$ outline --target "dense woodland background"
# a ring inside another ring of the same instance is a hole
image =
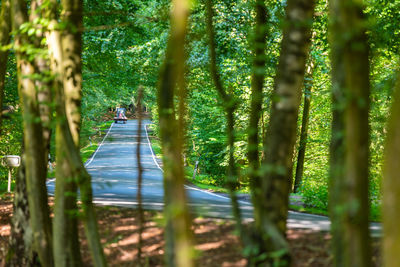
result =
[[[393,100],[399,89],[400,1],[378,0],[355,1],[335,0],[240,1],[210,0],[186,1],[182,0],[120,1],[35,1],[11,0],[2,0],[1,33],[1,75],[5,80],[0,103],[4,108],[1,121],[0,155],[22,155],[24,135],[27,161],[33,155],[26,143],[40,141],[51,143],[42,149],[58,167],[55,174],[58,180],[68,177],[69,169],[76,178],[75,185],[57,185],[66,191],[87,188],[90,181],[77,158],[78,148],[88,147],[92,129],[116,106],[137,106],[139,87],[143,88],[143,104],[149,112],[164,155],[165,176],[167,204],[176,205],[183,215],[187,212],[181,191],[184,178],[191,179],[197,161],[195,183],[231,193],[233,207],[237,205],[235,192],[251,193],[255,211],[254,230],[241,227],[239,212],[235,214],[241,239],[245,246],[250,265],[286,266],[291,262],[284,239],[289,191],[302,197],[307,210],[332,215],[336,266],[370,266],[370,252],[367,225],[368,219],[381,221],[382,196],[387,195],[385,220],[396,222],[398,215],[399,192],[398,161],[399,104]],[[171,224],[166,226],[172,236],[166,260],[169,265],[192,266],[190,222],[186,215],[178,216],[165,213]],[[395,253],[400,243],[399,230],[387,224],[386,266],[400,266]],[[72,89],[78,92],[78,104],[69,100],[69,77],[58,63],[68,58],[68,44],[73,50],[75,83]],[[34,244],[42,265],[72,264],[69,260],[73,252],[67,252],[64,258],[42,252]],[[99,244],[92,241],[96,266],[105,265]],[[27,90],[22,80],[29,79],[32,83],[33,104],[23,97]],[[42,87],[49,88],[53,98],[42,101],[37,97]],[[0,166],[1,192],[6,190],[7,169]],[[90,187],[87,200],[86,219],[91,224]],[[55,210],[54,224],[69,222]],[[35,180],[46,174],[44,157],[41,163],[44,169],[35,173]],[[23,64],[32,64],[34,72],[24,73]],[[61,33],[60,43],[52,43],[51,35]],[[63,203],[77,203],[67,193]],[[75,146],[66,157],[60,149]],[[34,141],[32,136],[38,131],[44,136]],[[60,225],[60,236],[70,228]],[[51,107],[47,115],[40,106]],[[178,131],[177,140],[168,138]],[[170,226],[178,222],[182,230]],[[58,48],[64,57],[56,58]],[[41,58],[47,67],[41,69]],[[46,137],[46,128],[53,134]],[[387,185],[382,187],[384,174]],[[42,119],[34,122],[30,116]],[[95,240],[99,236],[88,232]],[[2,55],[9,51],[8,59]],[[12,36],[10,46],[7,36]]]

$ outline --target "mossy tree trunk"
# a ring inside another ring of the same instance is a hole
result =
[[[15,48],[17,55],[18,85],[23,113],[24,141],[26,176],[28,200],[29,204],[30,220],[31,227],[33,232],[34,246],[39,255],[40,261],[43,266],[53,266],[52,245],[51,222],[49,215],[49,208],[47,202],[47,191],[45,183],[46,171],[46,159],[44,158],[43,135],[36,89],[32,76],[34,73],[34,67],[25,50],[21,48],[31,45],[27,35],[18,31],[22,24],[28,22],[27,7],[26,3],[22,0],[12,0],[12,13],[13,29],[18,32],[15,36]]]
[[[56,77],[54,83],[56,102],[56,111],[57,125],[56,134],[57,152],[56,191],[54,229],[62,240],[55,243],[54,254],[60,253],[56,260],[60,266],[77,266],[81,265],[77,230],[76,225],[78,210],[76,205],[77,185],[79,186],[83,212],[80,216],[83,220],[88,243],[95,266],[106,266],[104,255],[98,232],[98,226],[92,198],[91,178],[81,161],[79,150],[80,102],[82,74],[81,69],[81,37],[80,32],[82,28],[82,2],[78,1],[69,2],[63,0],[63,18],[68,26],[64,29],[60,30],[56,14],[57,3],[53,0],[53,14],[48,37],[52,71]],[[70,250],[63,249],[63,244]],[[64,88],[68,88],[68,93],[64,90]],[[72,38],[72,34],[76,39]]]
[[[370,91],[368,49],[366,30],[367,21],[363,15],[362,1],[348,0],[330,0],[330,6],[331,34],[330,39],[331,47],[333,114],[330,163],[330,212],[332,224],[332,246],[335,266],[361,266],[366,267],[371,266],[371,253],[368,224],[369,204],[368,198],[369,132],[368,115],[370,102],[369,95]]]
[[[265,158],[260,169],[262,173],[260,199],[257,199],[258,204],[255,208],[255,216],[258,220],[257,224],[263,244],[261,251],[268,265],[278,264],[289,266],[290,262],[289,249],[285,237],[288,208],[288,199],[292,178],[292,158],[297,128],[297,121],[306,62],[308,55],[311,36],[311,28],[315,2],[311,0],[288,0],[286,10],[286,21],[283,31],[283,38],[281,44],[280,58],[274,83],[274,90],[272,96],[272,105],[269,125],[267,130],[264,149],[265,153]],[[273,258],[273,252],[280,253],[277,257]]]
[[[163,152],[164,180],[164,199],[165,205],[164,212],[166,219],[165,239],[166,261],[167,266],[181,266],[189,267],[195,265],[194,260],[193,239],[190,227],[191,223],[189,212],[186,203],[186,195],[184,187],[184,175],[182,154],[183,144],[183,134],[176,134],[177,128],[180,133],[184,132],[182,122],[178,122],[175,113],[174,97],[176,96],[178,91],[183,92],[184,88],[175,88],[184,86],[184,82],[185,57],[184,53],[185,41],[189,11],[189,1],[185,0],[173,0],[170,19],[171,27],[165,58],[160,75],[160,82],[158,92],[158,102],[160,133]],[[181,120],[184,114],[179,114]]]
[[[399,74],[394,94],[394,101],[391,108],[391,113],[388,125],[388,132],[386,142],[385,161],[383,185],[383,223],[384,227],[383,248],[383,258],[384,266],[389,267],[396,267],[400,266],[399,258],[400,244],[400,230],[399,225],[400,215],[399,211],[400,203],[400,178],[399,180],[400,166],[398,160],[400,153],[400,74]]]
[[[75,139],[73,145],[68,147],[64,139],[66,134],[64,129],[69,126],[70,121],[68,115],[65,111],[66,103],[66,99],[64,87],[64,75],[73,79],[74,71],[73,65],[66,73],[66,65],[62,39],[67,29],[73,27],[69,22],[61,21],[67,25],[64,29],[56,29],[60,26],[56,21],[58,18],[57,9],[58,5],[54,0],[52,3],[52,15],[53,23],[51,27],[52,31],[48,42],[52,56],[52,71],[55,76],[56,116],[56,181],[53,224],[54,242],[54,256],[56,266],[82,266],[82,261],[80,251],[80,245],[78,235],[77,178],[73,173],[73,169],[67,155],[67,150],[77,150],[80,142]],[[66,12],[64,5],[62,12]],[[75,132],[75,136],[79,136],[79,133]],[[82,85],[77,82],[77,86]]]

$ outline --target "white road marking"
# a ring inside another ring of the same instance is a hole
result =
[[[193,190],[202,192],[213,196],[228,200],[232,200],[230,198],[213,193],[205,190],[193,187],[186,185],[184,185],[186,189],[187,188]],[[148,136],[147,126],[151,124],[145,124],[144,126],[146,134],[147,141],[150,148],[153,159],[158,168],[163,172],[164,172],[163,170],[158,163],[156,159],[156,157],[151,146],[151,143]],[[251,203],[244,201],[238,200],[238,204],[239,203],[246,205],[251,205]]]
[[[92,162],[100,148],[103,144],[108,135],[114,124],[114,122],[112,122],[112,123],[101,143],[97,148],[96,150],[87,163],[85,163],[85,167],[86,167]]]

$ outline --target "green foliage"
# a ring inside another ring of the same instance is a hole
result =
[[[151,113],[153,123],[157,125],[156,91],[160,65],[163,58],[169,30],[169,1],[163,0],[141,1],[137,0],[95,1],[84,0],[83,86],[81,143],[84,160],[92,154],[105,131],[98,123],[109,109],[119,105],[127,106],[136,102],[135,96],[139,84],[144,88],[144,104]],[[187,141],[185,145],[185,155],[188,162],[187,176],[192,178],[194,162],[199,161],[199,173],[193,183],[200,186],[212,187],[216,190],[225,185],[225,175],[227,162],[226,121],[221,103],[210,77],[209,68],[208,42],[206,34],[204,1],[195,1],[190,18],[187,42],[187,64],[186,79],[188,90]],[[369,18],[369,31],[372,92],[370,120],[371,134],[370,194],[373,218],[378,218],[380,205],[383,155],[386,133],[386,124],[396,72],[400,61],[399,52],[399,40],[400,1],[367,0],[365,13]],[[246,191],[248,186],[247,167],[247,129],[250,105],[250,86],[254,14],[252,1],[224,1],[218,0],[214,2],[215,12],[214,24],[216,33],[218,66],[224,86],[237,100],[238,104],[235,115],[235,158],[240,174],[241,189]],[[308,208],[327,210],[328,200],[329,150],[331,130],[331,94],[327,0],[320,0],[317,5],[313,26],[313,36],[311,55],[315,66],[314,70],[309,130],[304,169],[304,181],[300,189]],[[283,24],[285,1],[267,1],[268,17],[267,62],[262,113],[264,128],[259,134],[261,138],[268,126],[271,92],[280,51],[281,31]],[[14,107],[16,112],[4,119],[0,143],[0,155],[20,154],[22,132],[17,85],[15,56],[11,52],[8,63],[4,105]],[[26,24],[22,30],[33,36],[37,30]],[[5,180],[8,172],[0,166],[0,182]],[[155,138],[152,147],[157,154],[162,152]],[[159,128],[153,127],[153,134],[157,136]],[[47,21],[36,21],[46,27]],[[50,150],[54,160],[54,144]],[[88,144],[91,135],[93,146]],[[299,124],[302,120],[300,111]]]

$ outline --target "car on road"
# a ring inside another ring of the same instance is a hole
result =
[[[126,109],[124,108],[117,108],[116,115],[114,118],[114,121],[115,123],[122,122],[125,124],[127,122],[127,118],[125,114],[126,113]]]

